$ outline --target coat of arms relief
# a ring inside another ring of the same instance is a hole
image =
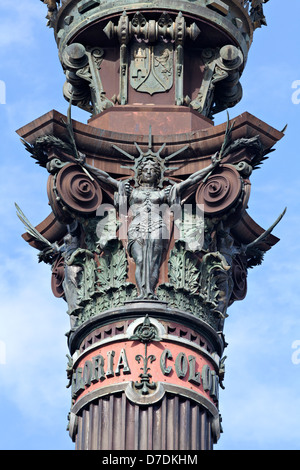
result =
[[[174,55],[173,44],[159,43],[150,46],[147,44],[137,42],[133,44],[131,48],[130,69],[130,83],[133,89],[139,92],[149,93],[150,95],[161,92],[165,92],[172,88],[173,84],[173,71]]]

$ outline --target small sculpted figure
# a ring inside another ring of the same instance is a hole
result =
[[[52,22],[55,18],[57,11],[57,5],[60,5],[60,0],[41,0],[43,3],[47,5],[48,9],[48,13],[46,17],[48,20],[47,26],[50,26]]]
[[[266,19],[263,10],[263,4],[267,3],[270,0],[252,0],[251,4],[250,15],[254,28],[259,28],[264,25],[265,27],[267,24]]]

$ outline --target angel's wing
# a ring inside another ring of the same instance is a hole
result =
[[[261,242],[265,241],[267,237],[271,234],[274,229],[282,219],[284,216],[287,210],[287,208],[284,209],[284,210],[277,219],[268,230],[267,230],[255,240],[254,241],[247,245],[246,249],[247,251],[254,247],[255,247]]]
[[[15,206],[17,210],[17,215],[18,217],[24,225],[28,234],[30,235],[36,240],[44,246],[44,248],[49,248],[53,249],[53,247],[51,243],[44,237],[40,234],[36,228],[32,225],[18,205],[15,202]]]

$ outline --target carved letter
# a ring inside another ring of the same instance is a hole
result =
[[[100,380],[101,380],[105,379],[104,366],[104,359],[102,355],[98,355],[93,358],[93,373],[91,379],[92,382],[94,383]]]
[[[172,370],[171,366],[166,367],[166,359],[172,359],[172,355],[169,349],[165,349],[161,355],[160,362],[161,372],[162,370],[163,375],[168,375],[170,374]]]
[[[123,348],[120,353],[120,354],[117,366],[115,372],[116,375],[120,375],[120,369],[122,366],[123,370],[123,373],[126,374],[130,374],[131,372],[130,368],[129,367],[127,358],[126,353],[124,348]]]
[[[91,383],[91,379],[92,375],[93,365],[91,361],[87,360],[84,365],[83,372],[83,384],[89,386]]]
[[[202,371],[202,379],[203,387],[204,391],[209,392],[211,391],[212,385],[212,375],[211,370],[208,365],[204,365]]]
[[[188,369],[188,361],[186,355],[183,353],[179,353],[176,359],[175,364],[175,368],[178,378],[182,379],[186,376]]]
[[[108,351],[107,354],[107,359],[108,363],[106,375],[107,377],[111,377],[114,376],[113,367],[113,360],[115,355],[115,351]]]
[[[200,385],[200,374],[198,371],[197,373],[195,372],[196,366],[196,360],[195,356],[191,356],[191,355],[188,357],[189,361],[189,366],[190,368],[188,381],[196,385]]]
[[[79,393],[85,389],[82,376],[82,368],[80,367],[76,369],[76,373],[74,375],[73,373],[72,392],[72,397],[75,398],[77,397]]]

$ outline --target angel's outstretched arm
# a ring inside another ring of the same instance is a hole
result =
[[[112,187],[113,189],[118,190],[120,183],[119,181],[113,178],[106,172],[85,163],[84,162],[83,167],[87,169],[91,175],[93,177],[99,182],[105,183],[106,184]]]
[[[211,172],[219,165],[220,161],[219,157],[218,159],[218,154],[215,154],[212,158],[212,163],[208,166],[196,172],[191,175],[185,180],[180,183],[177,184],[177,195],[180,196],[187,188],[196,184],[203,180]]]

